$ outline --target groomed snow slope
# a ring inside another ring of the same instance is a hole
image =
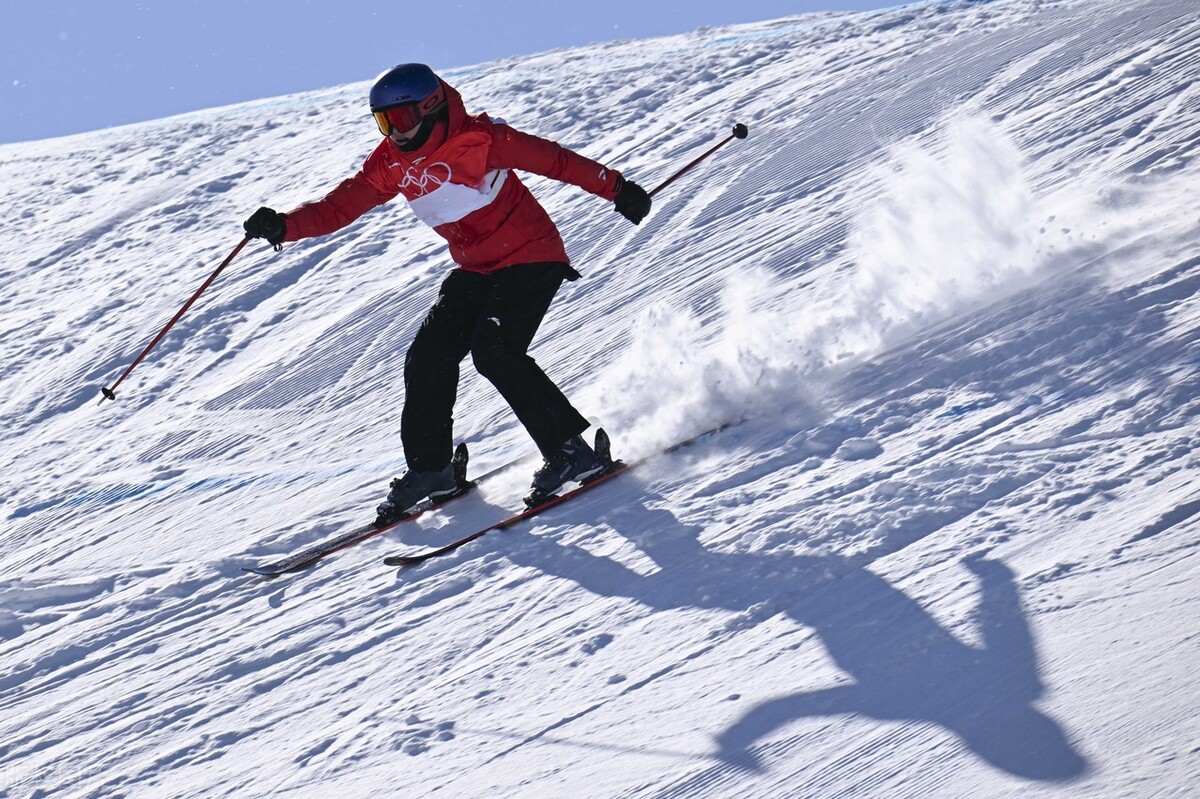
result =
[[[0,560],[0,796],[631,797],[1187,796],[1200,781],[1197,435],[1200,430],[1200,162],[1200,11],[1193,0],[1006,0],[992,3],[920,3],[880,13],[811,16],[549,53],[445,72],[470,104],[612,165],[649,187],[743,121],[752,131],[661,196],[650,219],[635,229],[593,196],[531,176],[586,278],[563,289],[534,347],[537,358],[631,458],[732,416],[748,423],[617,480],[525,526],[487,537],[444,559],[397,573],[381,556],[448,540],[515,509],[535,463],[533,449],[489,384],[464,369],[456,429],[474,450],[475,472],[525,458],[473,497],[291,577],[263,581],[239,568],[362,523],[402,465],[398,443],[402,355],[449,265],[440,242],[396,203],[325,239],[245,251],[105,407],[97,389],[111,381],[239,240],[241,219],[264,202],[286,210],[351,174],[374,143],[363,83],[75,137],[0,147],[0,415]]]

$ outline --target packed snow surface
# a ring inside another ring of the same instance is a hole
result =
[[[365,522],[403,464],[398,437],[404,351],[449,266],[442,242],[396,202],[321,240],[247,248],[107,404],[98,389],[111,383],[241,238],[240,222],[262,203],[283,209],[317,197],[354,171],[376,142],[361,83],[67,138],[1,147],[0,391],[0,795],[15,797],[1004,797],[1189,797],[1200,782],[1200,607],[1197,600],[1200,455],[1200,10],[1194,0],[1004,0],[918,3],[882,12],[803,16],[647,41],[616,42],[445,71],[470,105],[620,169],[649,189],[742,122],[752,130],[659,196],[650,219],[634,228],[594,196],[532,176],[529,182],[559,222],[583,280],[564,286],[533,347],[537,359],[630,459],[727,420],[746,422],[622,476],[543,516],[410,570],[385,568],[382,556],[442,543],[515,511],[537,461],[532,445],[490,385],[465,368],[455,426],[473,452],[473,473],[516,462],[470,497],[290,576],[268,581],[241,570]]]

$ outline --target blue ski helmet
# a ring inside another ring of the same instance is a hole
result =
[[[446,118],[447,108],[445,88],[439,78],[428,66],[421,64],[402,64],[384,72],[376,79],[369,96],[371,110],[381,134],[392,137],[403,150],[416,150],[425,144],[438,121]]]

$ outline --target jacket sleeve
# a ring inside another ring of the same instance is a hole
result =
[[[356,175],[344,181],[320,200],[304,204],[286,214],[286,241],[326,235],[345,227],[370,210],[391,200],[399,193],[398,188],[389,188],[378,179],[372,180],[370,176],[370,161]]]
[[[494,124],[488,163],[489,168],[511,168],[534,173],[562,182],[573,184],[591,193],[609,200],[615,199],[623,180],[619,172],[582,156],[554,142],[519,131],[505,124]]]

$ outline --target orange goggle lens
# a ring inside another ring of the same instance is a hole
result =
[[[377,111],[372,113],[382,135],[386,136],[390,135],[390,122],[385,111]]]

